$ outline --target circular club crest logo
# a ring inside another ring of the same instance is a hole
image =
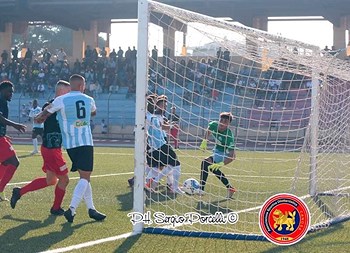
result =
[[[277,245],[289,245],[294,244],[301,240],[307,234],[310,224],[310,215],[308,207],[301,199],[294,195],[283,193],[282,194],[278,194],[271,197],[265,202],[260,211],[259,216],[259,223],[261,231],[268,240]]]

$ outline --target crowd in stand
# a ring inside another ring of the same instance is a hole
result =
[[[39,57],[34,57],[33,52],[28,48],[23,58],[18,58],[19,52],[17,46],[12,50],[11,54],[4,49],[1,55],[1,61],[0,76],[1,80],[11,80],[15,85],[15,90],[24,96],[35,97],[44,97],[46,92],[53,93],[54,86],[59,79],[68,80],[72,74],[80,74],[85,77],[87,88],[86,92],[96,98],[101,93],[117,92],[119,87],[128,87],[129,92],[135,92],[136,82],[136,51],[135,46],[132,51],[130,47],[125,52],[119,47],[119,51],[112,50],[108,56],[104,48],[99,52],[94,48],[87,46],[85,53],[85,58],[81,61],[77,59],[72,65],[68,62],[66,53],[62,47],[54,54],[45,49]]]
[[[234,63],[228,50],[219,48],[216,57],[207,57],[200,59],[188,57],[172,57],[170,49],[164,48],[162,57],[158,57],[158,51],[155,45],[151,53],[149,68],[149,92],[161,93],[160,88],[165,87],[169,81],[184,88],[183,97],[183,104],[200,103],[204,105],[210,105],[219,99],[228,87],[234,89],[235,94],[242,95],[249,95],[250,93],[259,99],[266,99],[268,93],[268,97],[278,96],[282,99],[287,99],[286,95],[277,94],[277,91],[302,87],[308,81],[302,76],[271,69],[262,73],[258,66]],[[85,58],[81,61],[77,59],[74,63],[69,63],[64,48],[60,49],[54,54],[45,49],[40,57],[34,57],[33,52],[28,48],[23,58],[18,58],[18,50],[15,46],[10,55],[5,49],[1,55],[1,63],[0,76],[2,80],[10,79],[16,86],[16,91],[25,96],[36,98],[44,97],[53,92],[55,83],[60,79],[68,80],[69,76],[76,73],[86,77],[86,93],[98,99],[100,93],[116,93],[120,87],[127,87],[126,98],[134,98],[136,90],[136,65],[137,49],[128,47],[125,53],[120,46],[117,52],[114,48],[109,54],[104,48],[98,51],[88,45],[85,51]]]
[[[208,57],[200,59],[190,58],[186,61],[185,58],[179,59],[168,57],[168,50],[164,50],[162,59],[158,60],[158,54],[155,46],[151,55],[149,86],[150,93],[161,93],[161,88],[167,85],[168,81],[175,83],[178,87],[184,87],[183,100],[184,105],[194,104],[209,105],[220,99],[227,88],[231,88],[236,95],[248,96],[250,95],[256,98],[258,104],[258,100],[268,99],[275,100],[287,100],[290,98],[287,91],[291,89],[308,88],[307,86],[310,80],[304,76],[288,72],[280,71],[271,68],[267,71],[262,72],[259,66],[251,62],[244,64],[238,64],[231,60],[230,52],[227,49],[223,52],[220,47],[215,57]]]

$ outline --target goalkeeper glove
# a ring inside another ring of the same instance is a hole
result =
[[[205,139],[203,139],[199,147],[201,149],[199,150],[205,151],[207,148],[207,140]]]
[[[215,163],[207,167],[211,170],[209,171],[212,171],[213,172],[219,169],[223,166],[224,166],[224,162],[219,162],[221,163]]]

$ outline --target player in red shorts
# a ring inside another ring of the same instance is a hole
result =
[[[26,126],[12,121],[8,120],[8,101],[11,101],[14,90],[13,84],[9,81],[4,81],[0,83],[0,151],[0,202],[7,200],[4,193],[4,190],[7,184],[12,178],[15,172],[19,165],[19,161],[17,157],[14,149],[11,144],[10,138],[6,134],[6,126],[11,126],[21,132],[25,132]]]
[[[56,112],[48,117],[44,123],[43,138],[43,142],[41,148],[41,154],[43,158],[43,165],[42,170],[46,173],[46,177],[40,177],[35,179],[31,182],[21,188],[17,187],[13,189],[11,200],[10,204],[12,208],[15,208],[17,201],[25,194],[29,192],[39,190],[52,185],[56,185],[54,202],[52,207],[50,213],[54,215],[63,215],[64,211],[61,206],[65,193],[66,188],[69,182],[67,166],[61,151],[62,139],[61,133],[58,122],[56,118]],[[66,94],[70,91],[70,83],[60,80],[56,85],[56,97]],[[48,102],[43,106],[43,111],[46,106],[49,106],[52,101]]]

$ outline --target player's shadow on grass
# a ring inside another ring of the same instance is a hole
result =
[[[233,212],[233,210],[229,208],[225,207],[221,207],[220,204],[221,202],[225,202],[223,201],[219,201],[211,202],[207,203],[202,201],[199,201],[197,204],[196,210],[201,214],[203,215],[214,214],[217,212],[221,212],[224,214],[228,213]]]
[[[114,252],[115,253],[122,253],[129,252],[137,241],[138,241],[141,236],[140,234],[138,235],[132,236],[126,239]],[[147,252],[146,248],[145,251],[146,252]]]
[[[35,156],[31,154],[28,154],[24,155],[18,155],[18,158],[21,159],[30,157],[34,157]]]
[[[129,188],[132,189],[126,193],[122,194],[116,196],[118,202],[120,206],[120,211],[128,211],[133,209],[133,188]]]
[[[24,219],[14,218],[10,215],[6,215],[1,219],[7,219],[21,224],[6,231],[1,235],[0,240],[0,252],[39,252],[44,251],[48,249],[53,245],[59,242],[64,240],[73,234],[74,230],[94,221],[92,221],[77,225],[73,225],[69,223],[64,223],[60,231],[51,232],[44,235],[37,236],[33,237],[26,235],[38,229],[44,228],[53,224],[57,218],[61,219],[61,217],[53,216],[49,216],[46,220],[42,221]]]
[[[151,204],[155,202],[160,203],[158,202],[163,202],[176,199],[177,195],[168,191],[168,190],[164,188],[160,188],[160,190],[156,192],[153,192],[145,191],[146,200],[145,201],[146,206],[150,206]]]
[[[165,187],[161,187],[159,192],[154,192],[144,191],[146,198],[145,202],[146,206],[148,206],[153,202],[162,202],[172,200],[176,198],[176,195],[167,191]],[[128,211],[133,209],[133,188],[131,188],[131,190],[125,194],[121,194],[116,196],[117,200],[121,206],[120,211]]]

